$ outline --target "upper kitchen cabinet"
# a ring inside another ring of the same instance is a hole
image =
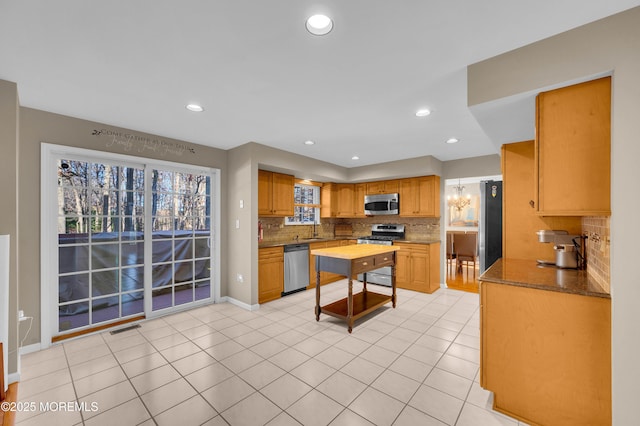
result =
[[[367,184],[363,183],[354,184],[354,189],[353,193],[354,197],[354,217],[358,218],[367,217],[364,213],[364,197],[366,193],[367,188]]]
[[[399,192],[399,180],[387,180],[383,181],[378,181],[370,182],[366,183],[366,194],[391,194]]]
[[[400,196],[400,216],[409,217],[439,217],[440,213],[440,177],[434,175],[400,180],[399,194]]]
[[[606,216],[611,214],[610,199],[610,179],[611,157],[610,151],[611,125],[611,78],[607,77],[542,93],[536,99],[536,173],[537,213],[546,216]]]
[[[345,218],[350,218],[355,217],[354,200],[354,184],[334,183],[328,183],[323,185],[321,192],[321,217],[324,218],[332,217]]]
[[[503,180],[503,238],[502,253],[504,258],[535,260],[539,259],[555,263],[555,253],[553,244],[544,244],[539,242],[536,232],[540,230],[565,230],[572,234],[581,234],[582,226],[580,217],[572,216],[540,216],[535,209],[534,194],[535,145],[533,140],[515,143],[503,144],[501,150],[501,164]]]
[[[294,176],[261,170],[258,170],[258,216],[271,216],[280,217],[293,216],[294,212]]]

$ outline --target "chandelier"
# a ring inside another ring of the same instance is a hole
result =
[[[448,207],[455,207],[458,212],[459,212],[463,209],[470,204],[471,195],[469,194],[465,197],[462,196],[462,193],[465,187],[461,185],[459,180],[459,184],[453,187],[455,191],[453,198],[451,196],[447,196]]]

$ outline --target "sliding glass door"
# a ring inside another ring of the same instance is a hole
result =
[[[176,171],[153,169],[151,183],[152,200],[151,204],[153,253],[151,265],[152,273],[152,310],[155,311],[210,298],[211,294],[210,282],[211,270],[210,230],[211,216],[211,179],[207,175]]]
[[[48,265],[43,249],[43,294],[49,293],[55,323],[50,336],[61,335],[142,316],[153,316],[213,301],[212,280],[214,268],[212,242],[213,171],[196,167],[188,171],[174,164],[136,163],[122,156],[92,158],[85,155],[73,155],[74,148],[71,154],[49,153],[48,160],[52,166],[42,168],[58,184],[55,188],[43,180],[43,191],[54,190],[55,196],[43,195],[43,228],[49,223],[53,229],[43,231],[43,247],[53,247],[55,253]],[[47,271],[56,278],[53,283],[47,276]]]
[[[62,332],[131,316],[143,314],[144,263],[144,171],[142,166],[130,166],[70,159],[57,159],[58,177],[58,230],[58,331]]]

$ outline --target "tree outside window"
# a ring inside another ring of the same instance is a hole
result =
[[[296,183],[294,186],[294,216],[285,218],[285,225],[305,225],[320,224],[320,186],[302,183]]]

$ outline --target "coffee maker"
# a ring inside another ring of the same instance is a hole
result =
[[[547,262],[549,261],[538,260],[538,264],[561,268],[582,269],[586,269],[586,253],[585,244],[586,236],[576,235],[572,235],[564,230],[540,230],[536,232],[539,242],[546,243],[554,243],[555,263]]]

